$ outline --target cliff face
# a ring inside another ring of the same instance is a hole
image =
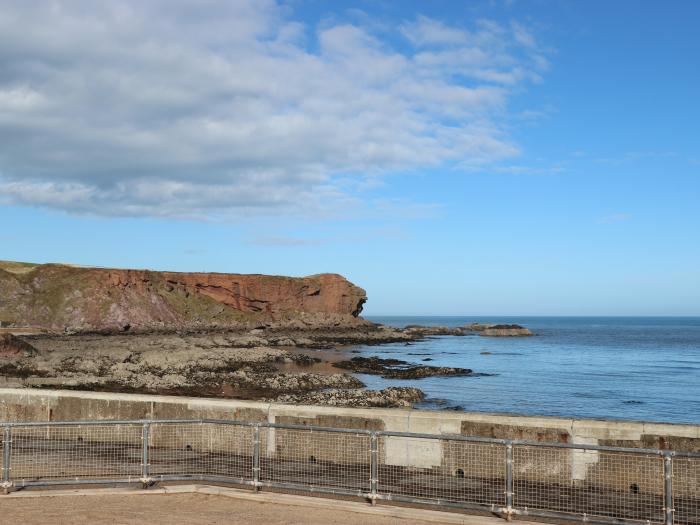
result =
[[[120,330],[240,327],[258,323],[354,324],[366,299],[366,292],[337,274],[324,274],[301,278],[259,275],[159,272],[144,270],[126,270],[74,267],[62,265],[19,265],[15,263],[0,263],[0,321],[8,325],[37,327],[55,330]]]

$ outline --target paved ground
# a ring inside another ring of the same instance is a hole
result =
[[[352,511],[356,503],[338,502],[338,506],[322,501],[315,503],[309,498],[297,498],[286,495],[278,495],[277,502],[270,501],[276,496],[268,494],[261,498],[253,496],[235,497],[223,495],[195,493],[145,494],[138,492],[127,494],[120,493],[102,494],[97,491],[84,491],[84,495],[68,495],[65,490],[62,494],[35,497],[27,493],[6,497],[0,496],[0,515],[3,523],[21,523],[25,525],[36,525],[50,523],[54,525],[71,524],[118,525],[122,524],[177,525],[231,524],[274,525],[302,523],[306,525],[428,525],[443,522],[438,513],[428,512],[421,516],[421,511],[410,509],[363,508],[361,512]],[[487,525],[500,524],[502,520],[464,516],[460,517],[454,516],[453,523],[463,522],[472,525]],[[427,519],[414,519],[408,516],[419,516]],[[391,516],[392,512],[408,517]]]

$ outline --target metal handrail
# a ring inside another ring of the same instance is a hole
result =
[[[594,515],[550,509],[535,509],[518,506],[514,488],[514,451],[519,447],[551,448],[590,452],[611,452],[641,456],[659,456],[663,465],[663,507],[657,509],[663,516],[664,525],[675,524],[673,458],[700,458],[699,452],[609,446],[490,438],[449,434],[432,434],[377,430],[340,428],[305,425],[201,418],[196,419],[156,419],[29,422],[2,422],[2,487],[7,493],[16,487],[141,482],[145,487],[158,481],[194,480],[249,485],[257,490],[268,487],[329,494],[362,496],[367,498],[374,504],[377,500],[427,504],[447,509],[453,508],[486,510],[500,514],[509,521],[514,516],[531,516],[582,521],[605,524],[620,523],[635,524],[652,522],[648,520],[629,519],[623,516]],[[381,459],[379,443],[381,438],[402,438],[443,442],[494,444],[504,448],[505,474],[502,479],[504,497],[502,506],[471,501],[455,501],[449,498],[437,497],[408,496],[383,490],[380,474]],[[98,426],[141,426],[141,459],[140,474],[116,479],[99,478],[85,479],[76,471],[62,479],[17,479],[13,474],[13,434],[23,428],[45,428],[58,427],[89,428]],[[310,436],[330,434],[364,436],[369,439],[366,459],[369,463],[365,488],[323,484],[323,478],[317,483],[301,483],[262,478],[261,430],[285,429],[308,432]],[[247,428],[251,429],[250,445],[252,452],[250,472],[241,477],[201,473],[154,474],[151,468],[152,428],[158,425],[216,425]]]

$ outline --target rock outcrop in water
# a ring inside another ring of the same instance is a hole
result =
[[[36,265],[0,262],[0,321],[9,326],[29,326],[49,329],[81,332],[98,331],[129,331],[226,328],[253,326],[260,324],[287,326],[349,326],[364,323],[357,318],[366,299],[366,292],[338,274],[323,274],[300,278],[276,276],[209,273],[185,273],[76,267],[57,264]]]
[[[451,367],[442,367],[411,364],[405,361],[396,359],[384,359],[376,357],[355,357],[348,360],[334,363],[334,366],[338,368],[364,374],[379,375],[386,379],[419,379],[427,377],[444,376],[467,376],[472,374],[472,370],[468,369]]]
[[[456,327],[409,325],[403,328],[404,333],[414,336],[420,337],[429,336],[454,336],[477,335],[495,337],[529,336],[534,335],[530,330],[522,326],[515,324],[492,324],[473,323],[466,325]]]
[[[470,335],[470,332],[463,327],[432,326],[408,325],[402,330],[407,334],[419,337],[428,336],[459,336]]]
[[[509,325],[489,325],[480,332],[480,335],[491,337],[515,337],[530,336],[534,335],[532,331],[522,326],[515,324],[511,324]]]

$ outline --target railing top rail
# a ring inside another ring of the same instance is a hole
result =
[[[678,457],[700,458],[700,452],[678,451],[670,450],[672,451],[667,451],[671,456]]]
[[[518,446],[530,446],[550,448],[572,449],[590,451],[601,451],[625,453],[631,453],[653,455],[662,455],[669,451],[658,449],[607,446],[603,445],[595,445],[568,443],[546,442],[540,442],[524,440],[513,440],[511,443]]]
[[[5,427],[36,427],[59,426],[88,426],[111,425],[138,425],[162,423],[172,424],[175,423],[192,424],[208,422],[203,419],[165,419],[161,420],[139,419],[132,420],[85,420],[63,421],[53,421],[13,422],[1,422],[0,426]]]
[[[261,425],[262,423],[257,422],[234,420],[203,418],[204,419],[194,420],[196,422],[204,424],[219,424],[236,426],[253,427]],[[148,422],[155,424],[159,424],[163,423],[167,424],[174,423],[188,423],[188,420],[151,420]]]
[[[285,429],[314,431],[319,432],[327,432],[370,435],[374,432],[379,432],[366,429],[341,428],[316,426],[308,425],[288,424],[266,423],[261,423],[258,425],[262,428]]]
[[[662,455],[668,451],[657,449],[622,447],[551,442],[543,442],[524,440],[515,440],[469,436],[454,434],[433,434],[385,431],[377,431],[377,435],[412,438],[423,439],[432,439],[500,444],[502,445],[529,446],[553,448],[559,448],[596,451],[606,451],[626,453],[632,453],[656,455]]]
[[[506,445],[512,442],[505,439],[468,436],[456,434],[437,434],[419,433],[392,431],[378,431],[375,433],[379,436],[412,438],[417,439],[434,439],[452,441],[459,441],[487,443]]]
[[[39,427],[121,425],[192,424],[211,424],[278,429],[305,430],[311,432],[326,432],[371,435],[447,441],[458,441],[496,444],[506,446],[525,446],[570,449],[588,451],[600,451],[654,455],[670,455],[680,457],[700,457],[700,452],[668,450],[568,443],[548,442],[467,436],[455,434],[434,434],[362,429],[326,427],[309,425],[287,424],[218,419],[199,418],[197,419],[152,419],[45,421],[24,422],[10,421],[0,422],[0,427],[10,428]]]

